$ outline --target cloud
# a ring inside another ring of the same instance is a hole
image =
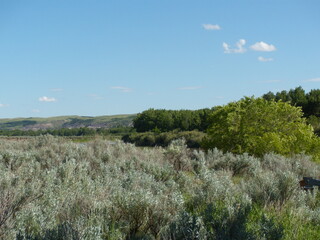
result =
[[[269,52],[277,50],[276,49],[276,47],[274,45],[268,44],[262,41],[260,42],[258,42],[251,46],[250,47],[252,50],[257,51]]]
[[[259,56],[258,59],[260,62],[268,62],[273,61],[273,58],[265,58],[261,56]]]
[[[41,111],[38,109],[33,109],[32,112],[35,113],[39,113]]]
[[[219,30],[222,28],[217,24],[204,24],[202,25],[205,30]]]
[[[202,88],[201,86],[186,86],[188,87],[182,87],[178,89],[180,90],[194,90]]]
[[[246,40],[245,39],[241,39],[236,43],[236,47],[238,48],[230,48],[230,45],[224,42],[223,41],[223,46],[222,44],[224,51],[224,53],[242,53],[246,52],[246,50],[243,46],[246,44]]]
[[[119,90],[119,91],[127,93],[127,92],[131,92],[134,91],[130,88],[121,86],[114,86],[110,88],[112,89]]]
[[[54,92],[60,92],[64,90],[61,88],[51,88],[53,89],[49,89]]]
[[[0,108],[4,107],[8,107],[10,105],[6,104],[1,104],[0,102]]]
[[[51,97],[52,98],[44,96],[42,97],[40,97],[39,100],[41,102],[54,102],[57,100],[55,98]]]
[[[312,79],[308,79],[304,81],[306,82],[320,82],[320,78],[314,78]]]

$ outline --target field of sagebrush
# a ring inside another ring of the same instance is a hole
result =
[[[245,154],[241,155],[225,154],[216,149],[206,152],[187,149],[183,140],[176,140],[166,148],[140,148],[120,142],[110,142],[100,139],[85,143],[74,143],[65,139],[51,136],[41,136],[19,141],[0,139],[0,239],[27,239],[31,240],[56,239],[162,239],[170,240],[189,239],[320,239],[320,192],[316,189],[312,192],[306,192],[300,189],[299,182],[303,176],[320,177],[320,167],[304,155],[298,155],[287,158],[269,153],[260,159]]]

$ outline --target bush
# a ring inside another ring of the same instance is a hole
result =
[[[319,165],[310,161],[307,156],[299,155],[288,158],[273,154],[268,154],[261,158],[221,152],[215,149],[207,152],[188,149],[184,140],[175,140],[168,147],[140,148],[119,141],[111,142],[98,138],[86,143],[74,143],[65,139],[49,136],[42,136],[23,140],[8,140],[0,139],[0,239],[151,239],[304,239],[318,239],[320,219],[320,196],[318,190],[308,193],[299,189],[298,182],[304,175],[315,177],[320,176]]]
[[[306,120],[302,116],[303,114],[300,108],[294,107],[287,103],[279,101],[270,101],[260,98],[247,97],[237,102],[233,102],[214,111],[211,116],[211,124],[207,131],[208,137],[203,141],[203,146],[208,149],[217,148],[225,152],[242,153],[248,153],[260,157],[271,152],[288,156],[300,153],[306,153],[312,155],[317,162],[320,158],[320,139],[315,135],[311,126],[306,124]]]
[[[123,136],[122,140],[125,142],[129,143],[133,143],[137,146],[150,146],[148,147],[158,146],[167,147],[172,141],[183,138],[186,140],[186,143],[189,148],[200,148],[201,143],[205,135],[205,133],[194,130],[195,131],[189,131],[177,132],[179,131],[165,132],[159,133],[153,132],[133,133]]]

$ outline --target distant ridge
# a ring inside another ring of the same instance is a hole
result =
[[[132,126],[132,120],[135,118],[136,114],[125,114],[123,115],[97,116],[98,117],[82,116],[62,116],[43,118],[8,118],[0,119],[0,130],[16,130],[14,129],[23,130],[39,130],[50,129],[73,128],[87,127],[90,128],[102,128],[125,127]]]

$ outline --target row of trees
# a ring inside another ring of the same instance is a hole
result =
[[[206,131],[209,126],[212,122],[209,116],[214,112],[215,108],[207,109],[194,110],[175,110],[153,109],[146,110],[139,114],[133,121],[133,125],[137,132],[145,132],[149,131],[158,132],[166,132],[178,129],[181,131],[191,131],[193,130]],[[311,90],[310,92],[306,93],[302,86],[288,91],[284,90],[276,93],[268,92],[261,97],[269,101],[271,100],[287,102],[294,106],[301,107],[303,111],[304,116],[308,118],[312,116],[320,117],[320,89]],[[311,122],[314,123],[315,121],[314,117],[313,117]]]
[[[137,132],[148,132],[146,131],[163,132],[171,131],[177,129],[184,131],[189,131],[196,130],[203,131],[207,129],[210,123],[209,118],[214,109],[187,110],[167,110],[161,109],[157,110],[153,109],[149,109],[139,114],[133,121],[133,125]]]
[[[280,92],[275,93],[271,92],[269,92],[263,95],[263,98],[267,100],[273,100],[277,101],[281,100],[285,102],[290,102],[292,105],[302,107],[305,116],[308,117],[312,115],[319,117],[320,117],[320,89],[314,89],[307,93],[306,93],[304,89],[301,86],[294,89],[292,89],[288,91],[284,90]]]
[[[150,109],[139,114],[134,121],[134,126],[137,132],[142,134],[133,133],[126,137],[127,141],[134,142],[138,145],[145,145],[150,143],[150,146],[158,145],[163,146],[163,133],[178,129],[176,132],[183,130],[192,130],[196,129],[205,132],[203,140],[199,140],[199,134],[196,135],[197,141],[192,141],[199,143],[201,147],[208,149],[217,148],[226,152],[231,152],[240,154],[247,153],[260,157],[267,153],[272,152],[288,156],[300,153],[305,153],[312,156],[316,161],[320,161],[320,138],[315,135],[313,127],[309,124],[312,119],[313,125],[318,119],[316,110],[320,102],[320,94],[318,103],[317,94],[320,90],[314,90],[307,94],[303,94],[304,90],[300,87],[286,93],[290,96],[290,100],[281,98],[281,93],[277,93],[272,99],[271,94],[267,94],[260,98],[246,97],[236,102],[232,102],[224,106],[220,106],[213,109],[207,109],[195,111],[179,110],[181,111],[159,110]],[[306,109],[313,109],[306,113],[302,111],[303,107]],[[303,116],[309,115],[309,123]],[[178,137],[177,133],[174,134]]]

